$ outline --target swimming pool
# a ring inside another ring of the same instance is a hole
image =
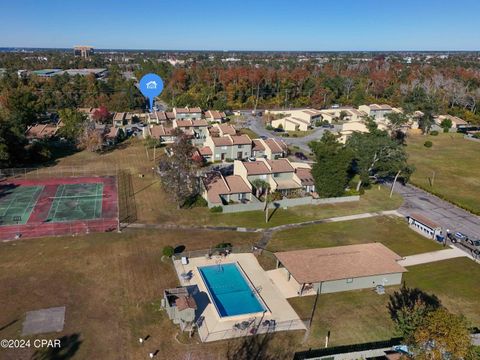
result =
[[[255,292],[239,268],[235,263],[214,265],[199,267],[199,271],[220,317],[225,317],[262,312],[266,310]]]

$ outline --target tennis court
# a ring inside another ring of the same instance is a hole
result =
[[[0,194],[0,225],[24,224],[28,221],[40,195],[43,190],[44,186],[23,186],[7,185],[1,187]]]
[[[55,196],[45,222],[59,222],[79,220],[89,220],[101,218],[102,212],[103,183],[81,183],[79,184],[60,184],[57,188]]]

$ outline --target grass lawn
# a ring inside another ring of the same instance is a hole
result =
[[[173,324],[164,313],[158,310],[164,288],[179,286],[171,261],[161,261],[162,248],[166,245],[185,245],[187,249],[201,249],[226,240],[238,245],[253,243],[258,238],[257,234],[192,231],[187,232],[179,231],[130,230],[122,233],[102,233],[85,236],[32,239],[0,244],[0,296],[2,309],[0,313],[0,338],[19,339],[24,317],[27,311],[66,305],[66,320],[63,332],[30,337],[52,339],[66,335],[78,335],[78,341],[70,345],[79,347],[73,359],[146,359],[149,351],[159,349],[158,359],[185,359],[191,354],[193,359],[200,359],[206,354],[217,359],[223,359],[228,346],[234,346],[235,342],[223,342],[204,345],[197,343],[198,339],[180,336],[181,344],[175,339],[179,332],[179,327]],[[30,359],[34,350],[0,350],[0,359]],[[298,335],[290,333],[288,337],[282,333],[272,344],[272,352],[285,341],[295,341]],[[138,343],[138,337],[151,337],[142,348]]]
[[[395,217],[383,216],[379,216],[370,218],[306,226],[294,229],[290,229],[274,233],[271,240],[268,245],[268,249],[272,251],[281,251],[310,248],[327,247],[373,242],[380,242],[398,254],[404,256],[442,249],[443,247],[435,242],[424,237],[411,230],[403,219]]]
[[[254,227],[269,227],[287,223],[297,222],[367,212],[395,209],[401,205],[402,201],[401,197],[395,194],[393,198],[389,198],[387,189],[375,187],[365,193],[358,202],[329,205],[307,206],[301,206],[276,210],[271,217],[269,223],[265,223],[263,212],[259,211],[228,214],[218,214],[212,213],[206,208],[178,209],[163,189],[159,178],[153,176],[152,168],[155,164],[153,160],[153,149],[149,149],[147,159],[147,152],[142,142],[134,138],[121,144],[118,148],[104,154],[100,154],[84,151],[59,159],[56,164],[60,167],[70,169],[83,169],[88,163],[88,170],[92,171],[115,168],[126,169],[132,174],[131,178],[136,207],[136,214],[137,222],[144,223],[158,223],[210,225]],[[163,148],[159,148],[156,153],[156,157],[164,156]],[[55,166],[51,169],[55,172]]]
[[[417,287],[429,293],[433,293],[439,297],[443,305],[447,307],[452,312],[464,314],[472,323],[472,325],[480,328],[480,310],[479,306],[480,292],[480,266],[468,258],[457,258],[433,263],[414,266],[408,268],[409,272],[405,274],[405,278],[406,284],[410,287]]]
[[[408,137],[407,145],[410,162],[417,167],[411,178],[411,183],[475,213],[480,214],[480,203],[477,198],[480,191],[480,166],[477,166],[480,152],[480,144],[476,142],[465,140],[461,134],[441,134],[435,136],[412,135]],[[433,142],[433,147],[427,148],[423,145],[426,140]],[[434,183],[432,187],[429,180],[433,175],[435,171]]]
[[[324,347],[326,336],[330,330],[330,339],[329,346],[347,345],[352,344],[383,340],[387,340],[394,336],[394,325],[389,316],[387,309],[388,295],[381,296],[370,290],[354,291],[321,295],[318,300],[313,319],[311,331],[305,343],[300,346],[304,349]],[[309,296],[289,299],[290,303],[302,319],[309,319],[316,296]],[[387,288],[387,293],[393,293],[396,288]]]
[[[325,294],[320,296],[315,310],[311,332],[306,342],[300,346],[305,349],[323,347],[326,334],[330,331],[330,346],[344,345],[389,339],[396,336],[394,326],[388,313],[387,306],[389,299],[388,295],[392,293],[399,288],[395,286],[386,288],[387,295],[380,296],[371,290],[354,291],[331,294]],[[437,295],[446,308],[455,313],[464,314],[473,326],[480,327],[480,312],[478,308],[478,300],[480,296],[480,267],[472,261],[466,258],[457,258],[449,260],[409,267],[404,279],[408,287],[417,287],[428,293]],[[315,296],[288,299],[301,318],[306,319],[310,318]]]
[[[303,137],[311,134],[316,130],[314,129],[310,130],[304,131],[296,130],[298,131],[287,131],[283,132],[289,134],[290,137]]]
[[[248,135],[251,139],[254,139],[259,138],[259,135],[252,130],[248,128],[243,128],[239,129],[239,131],[240,134],[244,134]]]

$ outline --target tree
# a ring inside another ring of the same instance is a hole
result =
[[[24,135],[25,127],[19,122],[5,115],[4,117],[0,112],[0,166],[4,167],[9,166],[17,165],[24,159],[25,155],[24,147],[27,143]]]
[[[446,308],[440,308],[436,310],[428,313],[413,334],[413,342],[415,355],[415,359],[426,360],[461,359],[465,359],[471,354],[473,350],[467,321],[464,316],[452,314]]]
[[[94,128],[95,127],[85,128],[85,129],[79,138],[79,148],[86,149],[92,152],[96,152],[101,150],[103,146],[104,140],[104,135],[99,131]]]
[[[162,178],[162,183],[167,193],[171,195],[179,208],[184,205],[188,198],[195,196],[198,192],[198,183],[197,174],[198,164],[192,160],[195,149],[191,144],[187,136],[181,131],[175,132],[176,138],[175,142],[171,145],[171,156],[164,157],[160,160],[159,167],[159,171]]]
[[[87,120],[85,115],[79,112],[74,109],[64,109],[59,111],[59,115],[62,122],[63,126],[60,127],[59,132],[60,135],[73,142],[77,142],[85,129],[86,121]]]
[[[106,123],[110,118],[110,114],[108,110],[105,106],[102,105],[94,111],[92,115],[92,119],[97,122],[104,123]]]
[[[363,133],[355,132],[348,140],[346,146],[352,152],[354,159],[353,167],[356,173],[360,176],[360,180],[357,186],[358,191],[362,185],[368,185],[372,180],[375,181],[381,178],[394,179],[395,182],[401,176],[406,182],[415,169],[407,164],[408,156],[403,145],[388,136],[385,131],[371,129],[369,133]]]
[[[429,132],[431,128],[434,123],[434,119],[432,113],[424,113],[424,115],[419,118],[418,123],[419,127],[422,131],[425,134]]]
[[[400,134],[398,134],[403,126],[407,124],[409,120],[409,118],[406,114],[397,112],[391,112],[386,115],[388,122],[387,126],[390,133],[393,138],[398,138]]]
[[[256,194],[254,195],[258,198],[262,196],[270,187],[270,184],[264,180],[260,179],[256,179],[252,181],[252,184],[255,188]]]
[[[312,168],[312,175],[314,179],[317,193],[322,197],[336,197],[341,196],[345,193],[345,189],[350,178],[349,174],[352,158],[351,153],[341,144],[337,141],[337,137],[327,130],[320,141],[312,142],[309,145],[316,158],[316,161]]]
[[[428,313],[437,309],[441,306],[440,300],[434,295],[430,295],[417,288],[407,288],[404,283],[401,288],[390,296],[388,305],[387,305],[391,318],[394,322],[397,330],[402,337],[407,341],[411,341],[414,333],[425,317]]]
[[[443,130],[446,134],[452,126],[452,122],[451,119],[446,118],[442,120],[440,126]]]

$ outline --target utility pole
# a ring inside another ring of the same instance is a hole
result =
[[[257,83],[256,99],[254,107],[254,114],[256,114],[257,110],[258,101],[259,97],[259,88],[260,82]]]

